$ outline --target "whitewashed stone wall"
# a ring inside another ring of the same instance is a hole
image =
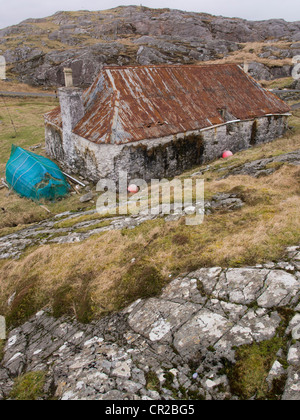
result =
[[[66,147],[62,132],[59,128],[46,123],[46,151],[50,157],[59,161],[64,168],[80,175],[96,183],[102,178],[118,179],[120,171],[127,171],[131,178],[142,178],[147,181],[157,178],[172,177],[201,164],[212,161],[221,157],[223,151],[230,150],[234,153],[262,143],[266,143],[282,136],[286,132],[288,116],[269,116],[254,120],[236,122],[205,130],[181,134],[153,140],[145,140],[138,142],[124,145],[96,144],[74,134],[72,136],[74,147]]]

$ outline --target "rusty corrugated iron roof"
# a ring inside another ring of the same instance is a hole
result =
[[[237,65],[225,64],[226,65],[174,66],[105,67],[90,88],[84,92],[83,97],[86,110],[86,114],[74,129],[74,133],[96,143],[103,143],[122,144],[147,139],[154,139],[210,127],[227,122],[225,114],[231,116],[233,120],[246,120],[271,114],[283,114],[289,112],[290,108],[279,98],[263,88]],[[60,109],[56,109],[46,115],[46,120],[61,127]]]

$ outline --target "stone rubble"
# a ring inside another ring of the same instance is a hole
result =
[[[236,348],[242,345],[262,342],[274,338],[279,334],[286,340],[288,348],[287,355],[281,349],[266,380],[270,390],[274,380],[285,380],[282,400],[300,400],[300,247],[292,247],[287,250],[287,261],[244,268],[225,269],[219,268],[203,268],[174,280],[163,291],[161,296],[137,301],[123,311],[87,325],[79,324],[76,320],[66,317],[54,320],[49,309],[42,311],[20,327],[9,332],[0,369],[0,399],[8,398],[15,377],[25,372],[46,371],[45,398],[52,397],[63,400],[165,400],[193,398],[211,400],[237,399],[230,389],[230,380],[224,372],[224,363],[235,363]],[[289,311],[291,315],[283,327],[282,311]]]

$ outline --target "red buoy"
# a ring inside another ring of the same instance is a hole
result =
[[[128,192],[135,194],[139,192],[139,187],[134,184],[130,184],[132,185],[129,185],[128,190]]]
[[[233,153],[230,151],[225,151],[222,156],[224,160],[225,159],[233,156]]]

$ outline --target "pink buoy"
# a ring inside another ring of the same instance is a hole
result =
[[[233,153],[230,151],[225,151],[222,156],[224,160],[225,159],[233,156]]]
[[[135,194],[139,192],[139,187],[134,184],[130,184],[132,185],[129,185],[128,190],[128,192]]]

